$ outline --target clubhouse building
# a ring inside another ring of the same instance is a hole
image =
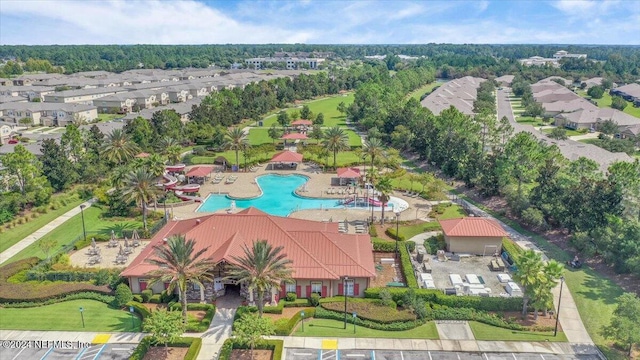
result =
[[[294,293],[301,299],[316,293],[322,297],[341,295],[362,296],[376,274],[371,240],[369,234],[346,234],[338,232],[338,222],[320,222],[269,215],[255,208],[249,208],[234,214],[213,214],[186,220],[170,221],[152,238],[150,243],[120,275],[128,278],[132,293],[138,293],[149,288],[155,293],[161,293],[169,284],[157,283],[150,287],[148,274],[158,268],[147,261],[154,257],[154,247],[163,245],[171,235],[181,234],[196,241],[195,252],[206,249],[203,257],[211,260],[216,264],[212,270],[215,282],[206,284],[203,290],[191,284],[187,296],[189,300],[209,302],[229,292],[238,292],[250,302],[254,303],[254,294],[249,292],[244,284],[226,278],[228,266],[236,263],[235,258],[244,256],[244,246],[251,248],[253,241],[266,240],[274,247],[283,246],[283,252],[291,262],[293,283],[283,283],[265,296],[265,301],[275,303],[289,292]]]

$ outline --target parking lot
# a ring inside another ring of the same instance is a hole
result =
[[[577,355],[573,356],[535,353],[480,353],[415,350],[411,351],[377,350],[331,350],[288,348],[286,351],[285,360],[390,360],[471,360],[567,360],[571,359],[590,360],[601,360],[597,355]]]
[[[479,256],[461,257],[459,261],[450,260],[444,261],[438,261],[436,256],[431,256],[429,263],[431,267],[434,284],[438,289],[453,288],[449,276],[451,274],[459,274],[464,281],[466,274],[475,274],[484,281],[484,287],[492,289],[490,296],[500,296],[500,294],[506,294],[505,285],[498,280],[497,274],[509,274],[507,269],[500,272],[494,272],[489,269],[489,264],[493,257],[491,256]]]
[[[44,360],[67,360],[71,359],[82,360],[125,360],[130,357],[137,344],[96,344],[86,348],[80,348],[74,347],[73,349],[63,348],[50,348],[36,349],[32,348],[16,349],[3,349],[0,353],[1,360],[33,360],[37,359]]]

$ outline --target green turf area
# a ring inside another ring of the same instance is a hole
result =
[[[526,116],[518,116],[515,118],[516,122],[525,124],[536,125],[541,121],[540,119],[536,119],[532,117]]]
[[[421,223],[410,225],[400,225],[399,227],[399,231],[400,235],[404,236],[407,240],[421,233],[425,232],[425,228],[428,224],[432,224],[431,223],[421,222]],[[434,225],[428,225],[431,226],[436,226]],[[431,231],[436,231],[434,230],[428,230]],[[392,228],[395,230],[395,227]]]
[[[605,107],[611,107],[612,101],[612,97],[607,90],[604,94],[602,98],[598,99],[593,99],[587,95],[586,91],[578,90],[577,94],[587,99],[595,101],[598,107],[604,108]],[[627,105],[624,109],[623,112],[636,117],[640,118],[640,107],[634,107],[633,103],[627,101]]]
[[[119,119],[124,117],[124,115],[120,114],[98,114],[98,120],[101,121],[110,121],[115,119]]]
[[[358,157],[356,153],[352,151],[342,151],[337,153],[336,158],[336,166],[339,167],[357,165],[362,163],[362,159]],[[304,161],[311,160],[316,161],[320,163],[325,163],[325,159],[327,166],[333,166],[333,152],[329,152],[328,158],[317,159],[317,157],[310,155],[304,155]]]
[[[44,306],[28,308],[0,308],[0,329],[23,330],[46,330],[69,331],[100,331],[111,332],[140,331],[140,321],[137,316],[133,316],[133,327],[132,323],[132,316],[126,311],[114,309],[103,303],[93,300],[73,300]],[[85,326],[83,329],[80,310],[82,306]]]
[[[615,283],[587,266],[584,266],[580,269],[568,269],[564,272],[565,282],[569,288],[585,326],[590,336],[603,352],[608,359],[624,359],[620,352],[613,350],[610,342],[602,337],[600,330],[610,322],[611,316],[616,306],[616,298],[623,294],[623,290]],[[563,263],[572,259],[573,254],[569,254],[542,236],[524,229],[517,223],[501,216],[464,196],[459,196],[481,208],[522,234],[529,237],[548,257]]]
[[[347,134],[348,138],[348,145],[351,147],[361,147],[362,145],[362,141],[360,137],[355,131],[349,129],[344,131]]]
[[[327,319],[313,319],[309,320],[305,320],[304,329],[302,333],[302,325],[298,326],[293,334],[294,336],[317,337],[344,337],[381,338],[414,339],[439,339],[436,327],[434,322],[430,322],[414,329],[403,331],[388,331],[376,330],[363,327],[357,325],[354,335],[354,327],[353,323],[348,323],[346,329],[344,329],[344,322]]]
[[[495,341],[499,340],[504,341],[539,341],[562,342],[567,342],[566,335],[561,331],[558,332],[556,337],[553,336],[553,331],[549,332],[540,332],[518,331],[497,327],[474,321],[470,321],[469,324],[476,340],[482,340]]]
[[[587,133],[575,130],[569,129],[565,129],[566,131],[567,136],[575,136],[584,135]],[[540,130],[547,135],[553,131],[553,128],[548,128]]]
[[[311,111],[316,115],[321,112],[324,114],[324,122],[323,127],[346,126],[345,121],[346,116],[341,114],[337,109],[337,107],[340,102],[344,102],[347,107],[354,101],[354,95],[352,92],[347,94],[341,94],[305,102],[292,108],[288,108],[286,111],[290,114],[295,111],[299,112],[304,104],[308,105]],[[273,114],[264,118],[263,123],[263,127],[270,127],[272,124],[277,123],[277,114]]]
[[[467,215],[465,211],[461,206],[454,204],[452,204],[452,205],[446,208],[443,214],[436,216],[437,219],[440,220],[454,219],[459,218],[466,217]]]
[[[67,199],[67,205],[62,206],[55,210],[48,210],[48,213],[44,214],[38,214],[37,219],[32,219],[28,222],[3,231],[1,236],[2,240],[0,243],[0,252],[4,251],[32,233],[46,225],[56,218],[77,206],[83,202],[76,194],[71,195],[65,194],[58,194],[53,196],[52,197],[52,202],[56,202],[56,200],[64,198]]]
[[[56,241],[57,245],[51,252],[55,253],[64,246],[71,243],[75,239],[83,233],[81,214],[78,214],[65,222],[33,244],[24,249],[9,260],[11,262],[30,257],[36,257],[45,258],[37,243],[45,239],[52,239]],[[119,219],[114,221],[108,218],[100,218],[105,210],[93,206],[85,209],[84,212],[85,226],[89,237],[91,233],[97,233],[109,235],[113,229],[117,234],[124,230],[142,229],[142,220],[141,216],[135,219],[129,219],[125,220]],[[149,221],[147,225],[152,226],[153,221]]]
[[[218,156],[222,156],[226,158],[230,165],[235,165],[236,161],[235,152],[236,151],[228,150],[223,152],[219,152],[214,155],[210,156],[195,156],[191,157],[190,164],[213,164],[213,162]],[[256,161],[264,163],[269,161],[276,152],[277,151],[272,152],[260,153],[251,159],[251,161]],[[243,153],[241,150],[238,154],[239,164],[242,168],[244,165],[244,158]]]
[[[421,97],[426,93],[431,93],[435,87],[442,85],[442,83],[437,82],[433,82],[425,85],[415,90],[407,95],[407,98],[412,97],[410,98],[414,98],[419,101],[420,101]]]
[[[251,128],[249,131],[248,140],[250,145],[260,145],[266,143],[273,143],[273,139],[270,138],[268,134],[269,128],[261,127],[256,128]],[[277,143],[281,140],[276,140]]]

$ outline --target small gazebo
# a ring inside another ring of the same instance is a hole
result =
[[[299,119],[292,122],[291,125],[299,130],[305,130],[313,125],[312,121],[310,120],[303,119]]]
[[[337,168],[337,176],[338,184],[341,186],[347,185],[353,183],[357,184],[361,177],[360,169],[356,168],[346,167],[348,168]]]
[[[209,175],[210,175],[214,168],[213,166],[197,166],[192,168],[187,172],[186,176],[188,180],[188,183],[196,183],[203,184],[207,179]],[[190,180],[195,177],[194,181]]]
[[[295,169],[297,164],[301,163],[303,159],[303,155],[299,153],[288,150],[286,150],[278,153],[273,156],[270,162],[272,169],[286,169],[284,168]]]

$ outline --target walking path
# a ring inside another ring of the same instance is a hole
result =
[[[58,217],[34,232],[0,254],[0,264],[5,262],[50,232],[55,229],[74,216],[81,212],[80,206],[83,205],[88,208],[94,204],[96,200],[95,198],[89,200]]]

